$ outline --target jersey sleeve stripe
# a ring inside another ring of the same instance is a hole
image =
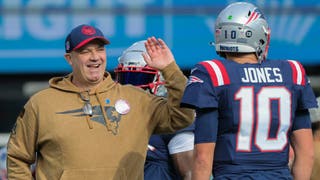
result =
[[[293,82],[296,84],[301,85],[305,85],[305,73],[304,69],[301,64],[296,61],[290,60],[288,61],[291,67],[293,72],[292,74]]]
[[[209,74],[213,85],[216,86],[218,86],[219,82],[218,84],[218,78],[214,70],[208,62],[209,61],[203,61],[205,62],[200,62],[201,65],[203,65]]]
[[[211,61],[207,61],[207,62],[211,68],[214,72],[216,76],[218,81],[217,80],[218,84],[216,85],[220,86],[224,84],[222,73],[219,67],[215,62]]]
[[[302,79],[301,84],[304,85],[305,85],[306,81],[305,75],[306,77],[305,71],[301,63],[297,62],[297,64],[298,64],[301,71],[302,77]]]
[[[224,84],[230,84],[230,80],[226,69],[224,65],[219,61],[215,60],[212,61],[215,62],[219,67],[222,73],[223,78],[224,82]]]
[[[294,84],[297,84],[297,71],[293,63],[289,61],[290,66],[292,70],[292,79]]]
[[[221,63],[218,61],[212,60],[214,61],[206,61],[199,63],[203,65],[209,74],[213,85],[216,86],[221,86],[226,84],[230,84],[230,81],[226,70],[222,63]]]

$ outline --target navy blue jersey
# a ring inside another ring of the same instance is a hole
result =
[[[293,130],[304,128],[310,128],[310,118],[296,118],[296,114],[300,111],[317,106],[314,94],[311,88],[304,70],[301,64],[296,61],[265,61],[260,64],[239,64],[235,62],[227,60],[211,60],[201,62],[192,69],[182,102],[182,106],[193,107],[201,112],[212,111],[217,111],[217,118],[207,119],[206,121],[196,122],[195,137],[195,143],[210,142],[215,142],[214,167],[214,174],[224,174],[257,170],[267,170],[287,168],[290,139],[289,138]]]
[[[164,179],[168,180],[175,179],[177,175],[177,174],[174,168],[172,160],[170,156],[169,151],[167,146],[170,141],[170,139],[175,135],[171,134],[173,135],[153,135],[150,137],[147,154],[146,160],[144,168],[144,178],[145,180],[158,179]]]
[[[170,155],[167,146],[170,141],[174,135],[175,134],[165,134],[161,135],[152,135],[149,140],[149,145],[147,153],[147,161],[154,161],[158,162],[161,161],[166,162],[170,161]]]
[[[168,145],[170,141],[176,134],[189,131],[194,131],[194,124],[191,124],[191,125],[187,127],[172,134],[166,134],[152,135],[149,140],[149,142],[146,160],[144,170],[144,179],[147,180],[158,180],[156,179],[163,180],[177,180],[181,179],[181,178],[177,170],[174,168],[172,159],[170,153],[169,155]]]

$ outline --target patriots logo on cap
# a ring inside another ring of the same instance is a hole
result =
[[[187,85],[189,85],[193,83],[201,83],[205,82],[201,79],[195,76],[191,75],[189,78]]]
[[[95,34],[96,32],[96,30],[91,26],[83,26],[81,30],[81,32],[85,35],[86,35],[90,36]]]

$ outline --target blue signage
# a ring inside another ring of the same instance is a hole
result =
[[[0,0],[0,73],[63,73],[71,70],[64,58],[64,43],[65,37],[72,28],[80,24],[91,24],[100,28],[111,42],[107,47],[107,71],[113,71],[117,64],[117,59],[125,48],[129,47],[133,42],[145,39],[150,36],[155,36],[164,39],[172,50],[179,66],[184,69],[189,69],[198,62],[204,60],[218,58],[213,47],[208,44],[214,40],[214,23],[218,12],[228,4],[236,1],[228,0],[215,1],[211,0],[192,0],[188,1],[168,0],[137,0],[131,1],[121,0]],[[316,0],[305,1],[301,0],[275,0],[265,1],[257,0],[249,2],[255,3],[264,10],[271,29],[271,42],[269,50],[269,59],[296,59],[307,65],[320,65],[318,53],[320,38],[320,13],[316,8],[320,3]]]

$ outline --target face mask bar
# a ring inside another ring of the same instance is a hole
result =
[[[123,66],[123,64],[120,64],[114,71],[115,73],[124,72],[141,72],[149,74],[157,74],[157,70],[155,70],[155,69],[148,66],[144,66],[144,67],[132,65],[127,66]]]
[[[154,82],[155,78],[158,73],[157,70],[154,69],[147,66],[143,67],[137,66],[126,66],[120,65],[115,69],[116,77],[116,81],[122,84],[131,84],[135,86],[144,86]]]
[[[160,81],[160,75],[157,70],[147,66],[143,67],[137,66],[123,66],[121,63],[115,70],[116,77],[116,81],[120,83],[121,84],[131,84],[138,87],[142,88],[146,90],[149,89],[152,93],[156,94],[158,85],[162,85],[166,83]]]

